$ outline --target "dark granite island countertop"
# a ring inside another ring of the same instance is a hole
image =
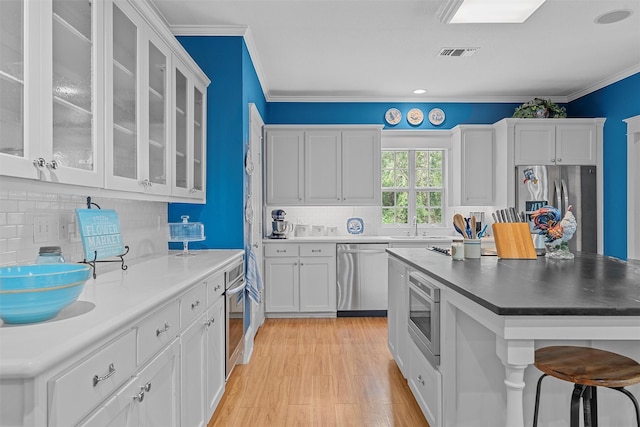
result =
[[[586,316],[640,316],[640,264],[592,254],[576,253],[574,260],[557,260],[540,257],[536,260],[503,260],[493,256],[454,262],[450,257],[421,248],[399,249],[387,249],[389,254],[433,278],[498,315],[563,315]]]

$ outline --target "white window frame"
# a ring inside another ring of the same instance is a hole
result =
[[[398,151],[407,150],[423,151],[424,150],[444,150],[443,165],[443,178],[442,211],[443,225],[425,224],[418,224],[418,229],[423,231],[427,230],[434,231],[451,231],[446,218],[451,218],[450,209],[448,201],[450,191],[449,187],[448,166],[451,147],[451,130],[428,130],[422,131],[400,130],[383,130],[381,138],[381,149]],[[415,214],[415,201],[409,200],[409,224],[405,225],[393,224],[381,224],[382,228],[388,230],[399,230],[402,232],[415,230],[415,225],[411,223],[412,219]],[[410,166],[410,170],[414,170],[411,166],[415,160],[410,158]],[[385,190],[381,186],[381,192]]]

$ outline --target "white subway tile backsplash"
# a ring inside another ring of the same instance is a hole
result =
[[[3,188],[0,192],[0,265],[32,263],[36,257],[40,246],[61,246],[63,254],[68,262],[78,262],[83,260],[83,249],[77,228],[75,209],[86,208],[86,195],[72,194],[63,194]],[[164,230],[167,220],[167,203],[103,198],[92,200],[105,209],[113,209],[118,211],[124,244],[130,247],[126,260],[131,260],[145,256],[164,254],[169,248]],[[36,217],[50,217],[51,221],[58,226],[55,239],[47,242],[34,243],[34,219]],[[119,263],[98,264],[100,270],[119,268]]]

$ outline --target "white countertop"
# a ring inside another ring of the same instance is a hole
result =
[[[152,309],[174,299],[192,284],[229,263],[242,259],[244,251],[240,250],[206,250],[193,252],[194,256],[184,257],[176,256],[177,252],[170,252],[166,255],[139,261],[132,261],[127,270],[118,270],[100,273],[101,264],[97,264],[97,278],[88,280],[78,300],[50,321],[21,325],[0,325],[0,376],[5,378],[16,377],[33,377],[102,340],[127,328],[134,320],[151,313]]]
[[[298,237],[293,237],[286,239],[276,239],[264,238],[263,243],[349,243],[412,243],[423,243],[428,244],[438,242],[451,242],[454,236],[439,235],[429,236],[380,236],[358,235],[339,235],[337,236],[320,236]]]

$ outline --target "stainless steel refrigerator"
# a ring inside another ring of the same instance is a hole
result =
[[[517,210],[520,212],[524,211],[527,215],[532,233],[536,232],[530,219],[530,213],[547,204],[560,209],[561,215],[565,214],[568,206],[572,205],[572,210],[577,222],[577,229],[573,237],[568,243],[571,251],[579,251],[593,253],[597,253],[597,210],[596,187],[596,166],[566,166],[544,165],[532,165],[530,166],[516,166],[516,196]]]

